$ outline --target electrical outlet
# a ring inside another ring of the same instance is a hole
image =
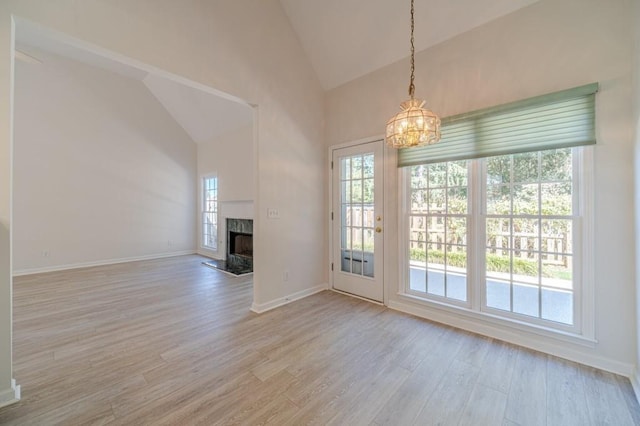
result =
[[[285,269],[283,273],[283,281],[285,281],[285,282],[289,280],[289,270],[287,269]]]
[[[48,249],[44,249],[46,250],[43,250],[41,254],[42,254],[42,257],[49,257],[50,253]]]
[[[267,211],[267,217],[271,219],[278,219],[280,218],[278,209],[268,208]]]

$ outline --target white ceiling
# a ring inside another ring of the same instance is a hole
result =
[[[283,7],[324,89],[330,89],[409,56],[410,18],[410,0],[280,0]],[[416,51],[420,51],[531,4],[539,0],[415,0],[415,41]]]
[[[58,39],[56,35],[44,34],[40,28],[26,24],[17,25],[16,38],[16,49],[39,62],[39,50],[66,57],[85,64],[119,74],[128,78],[140,81],[164,107],[174,119],[196,143],[208,142],[242,127],[250,125],[253,121],[253,113],[250,107],[246,104],[231,100],[232,96],[226,96],[217,90],[208,88],[199,89],[197,84],[182,84],[177,78],[173,79],[114,58],[96,48],[92,49],[78,46],[71,40]],[[22,60],[31,60],[28,58],[15,56]]]
[[[283,7],[324,89],[328,90],[409,56],[410,0],[280,0]],[[235,102],[228,97],[216,95],[155,74],[140,67],[117,60],[102,52],[75,45],[73,41],[58,39],[56,35],[44,34],[43,29],[21,22],[16,31],[17,44],[28,53],[31,46],[142,81],[197,144],[208,141],[252,122],[252,111],[246,104]],[[415,43],[417,52],[533,3],[539,0],[416,0],[415,9],[416,18]]]
[[[218,97],[205,92],[153,74],[148,74],[142,81],[150,91],[196,143],[203,143],[210,142],[226,133],[248,125],[252,122],[252,111],[248,106]]]

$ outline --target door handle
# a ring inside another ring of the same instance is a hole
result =
[[[375,232],[377,233],[381,233],[382,232],[382,228],[379,226],[375,228]]]

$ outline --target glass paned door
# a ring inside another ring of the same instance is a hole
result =
[[[333,249],[333,288],[378,301],[383,300],[382,281],[382,235],[383,229],[382,206],[382,159],[383,149],[382,140],[347,148],[333,150]]]

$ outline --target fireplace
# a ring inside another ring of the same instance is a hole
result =
[[[244,273],[253,272],[253,220],[248,219],[226,218],[227,241],[226,262],[227,269],[236,269]]]
[[[228,255],[234,255],[246,258],[252,258],[253,249],[252,238],[251,234],[240,233],[231,231],[228,233],[229,245],[229,250]]]

